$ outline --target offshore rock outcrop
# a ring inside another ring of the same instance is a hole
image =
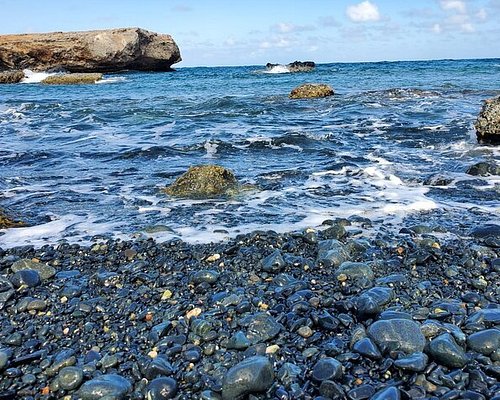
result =
[[[500,144],[500,96],[495,98],[492,98],[485,101],[475,124],[477,140],[481,143],[494,144]]]
[[[303,84],[293,89],[289,95],[290,99],[320,98],[323,97],[331,96],[334,94],[334,90],[330,86],[326,84]]]
[[[24,77],[24,73],[22,71],[16,70],[12,70],[14,71],[8,71],[0,72],[0,84],[9,83],[17,83],[21,81]]]
[[[303,62],[299,61],[295,61],[284,66],[287,68],[289,72],[308,72],[312,71],[315,67],[315,63],[311,61],[305,61]],[[280,64],[267,63],[266,66],[267,69],[270,70],[276,67],[280,66]]]
[[[75,73],[71,74],[58,74],[50,76],[46,78],[41,82],[44,84],[86,84],[91,84],[95,83],[103,78],[103,75],[100,73]]]
[[[28,69],[36,71],[63,70],[70,72],[111,72],[126,69],[148,71],[169,71],[174,63],[181,61],[179,48],[170,35],[164,34],[159,34],[138,28],[115,29],[80,32],[61,32],[33,34],[0,35],[0,70],[17,70]]]

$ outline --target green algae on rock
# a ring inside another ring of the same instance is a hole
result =
[[[334,90],[328,85],[324,84],[311,84],[308,83],[300,85],[292,90],[289,96],[292,99],[317,98],[331,96],[334,94]]]
[[[53,75],[46,78],[41,82],[44,84],[92,84],[102,79],[103,75],[102,73],[73,73],[69,74],[63,74]]]
[[[240,186],[232,171],[223,167],[216,165],[200,165],[191,167],[183,175],[176,179],[174,183],[164,189],[167,194],[176,197],[194,198],[198,199],[233,195],[237,193]]]

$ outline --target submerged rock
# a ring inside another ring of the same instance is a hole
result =
[[[108,72],[126,69],[149,71],[167,71],[171,69],[171,65],[181,60],[179,49],[170,35],[159,34],[138,28],[100,30],[81,32],[63,32],[28,34],[0,35],[0,64],[6,69],[28,69],[43,71],[61,69],[72,72]]]
[[[225,196],[233,194],[238,190],[239,184],[232,171],[223,167],[216,165],[199,165],[190,167],[187,172],[178,178],[171,185],[164,189],[166,193],[172,196],[199,199]]]
[[[63,74],[53,75],[46,78],[41,82],[44,84],[92,84],[102,79],[103,75],[100,73],[74,73],[70,74]]]
[[[260,356],[255,356],[244,360],[231,368],[224,377],[222,385],[222,400],[236,400],[241,399],[250,394],[264,392],[271,387],[274,380],[274,371],[270,362],[266,357]]]
[[[14,70],[12,71],[6,71],[0,72],[0,84],[19,83],[24,77],[25,76],[23,72],[19,70]]]
[[[475,126],[477,139],[480,143],[499,144],[500,142],[500,96],[495,98],[492,98],[485,101],[478,117],[475,123]]]
[[[289,96],[292,99],[317,98],[331,96],[334,94],[334,90],[328,85],[324,84],[304,84],[297,87],[292,90]]]

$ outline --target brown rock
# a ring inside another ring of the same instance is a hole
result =
[[[92,84],[102,79],[103,74],[99,73],[73,73],[71,74],[53,75],[46,78],[41,82],[44,84]]]
[[[6,71],[0,72],[0,84],[11,83],[17,83],[21,81],[24,77],[24,73],[22,71],[14,70],[12,71]]]
[[[0,210],[0,229],[6,229],[16,227],[21,227],[26,225],[20,221],[16,221],[12,219],[7,216]]]
[[[334,94],[334,90],[328,85],[324,84],[304,84],[297,87],[292,90],[289,96],[292,99],[315,98],[325,97],[330,96]]]
[[[15,69],[29,69],[37,71],[45,71],[53,69],[63,69],[70,72],[110,72],[125,69],[152,71],[166,71],[171,70],[171,65],[181,60],[179,49],[170,35],[153,33],[139,28],[125,28],[121,29],[101,30],[82,32],[61,32],[34,34],[0,35],[0,69],[4,70]]]
[[[238,189],[239,185],[233,173],[229,170],[223,167],[216,165],[201,165],[191,167],[171,185],[163,190],[168,194],[176,197],[199,198],[205,198],[218,197],[232,194]]]
[[[475,124],[476,134],[478,142],[492,144],[500,144],[500,96],[495,98],[492,98],[485,101]]]

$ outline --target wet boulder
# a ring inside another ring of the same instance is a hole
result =
[[[466,172],[468,175],[479,176],[500,175],[500,166],[493,162],[480,162],[475,164],[474,164],[469,167]]]
[[[16,227],[21,227],[25,225],[20,221],[16,221],[6,215],[0,209],[0,229],[6,229]]]
[[[102,79],[103,74],[99,73],[74,73],[70,74],[59,74],[50,76],[46,78],[41,82],[44,84],[92,84]]]
[[[221,166],[215,165],[200,165],[191,167],[173,183],[164,189],[167,194],[174,197],[191,198],[197,199],[212,198],[227,196],[233,194],[238,190],[239,184],[232,171]]]
[[[289,95],[289,97],[292,99],[321,98],[331,96],[334,94],[334,90],[330,86],[326,84],[312,84],[306,83],[308,84],[303,84],[293,89]]]
[[[476,134],[478,142],[489,144],[500,144],[500,96],[495,98],[492,98],[485,101],[477,119],[475,123]]]

